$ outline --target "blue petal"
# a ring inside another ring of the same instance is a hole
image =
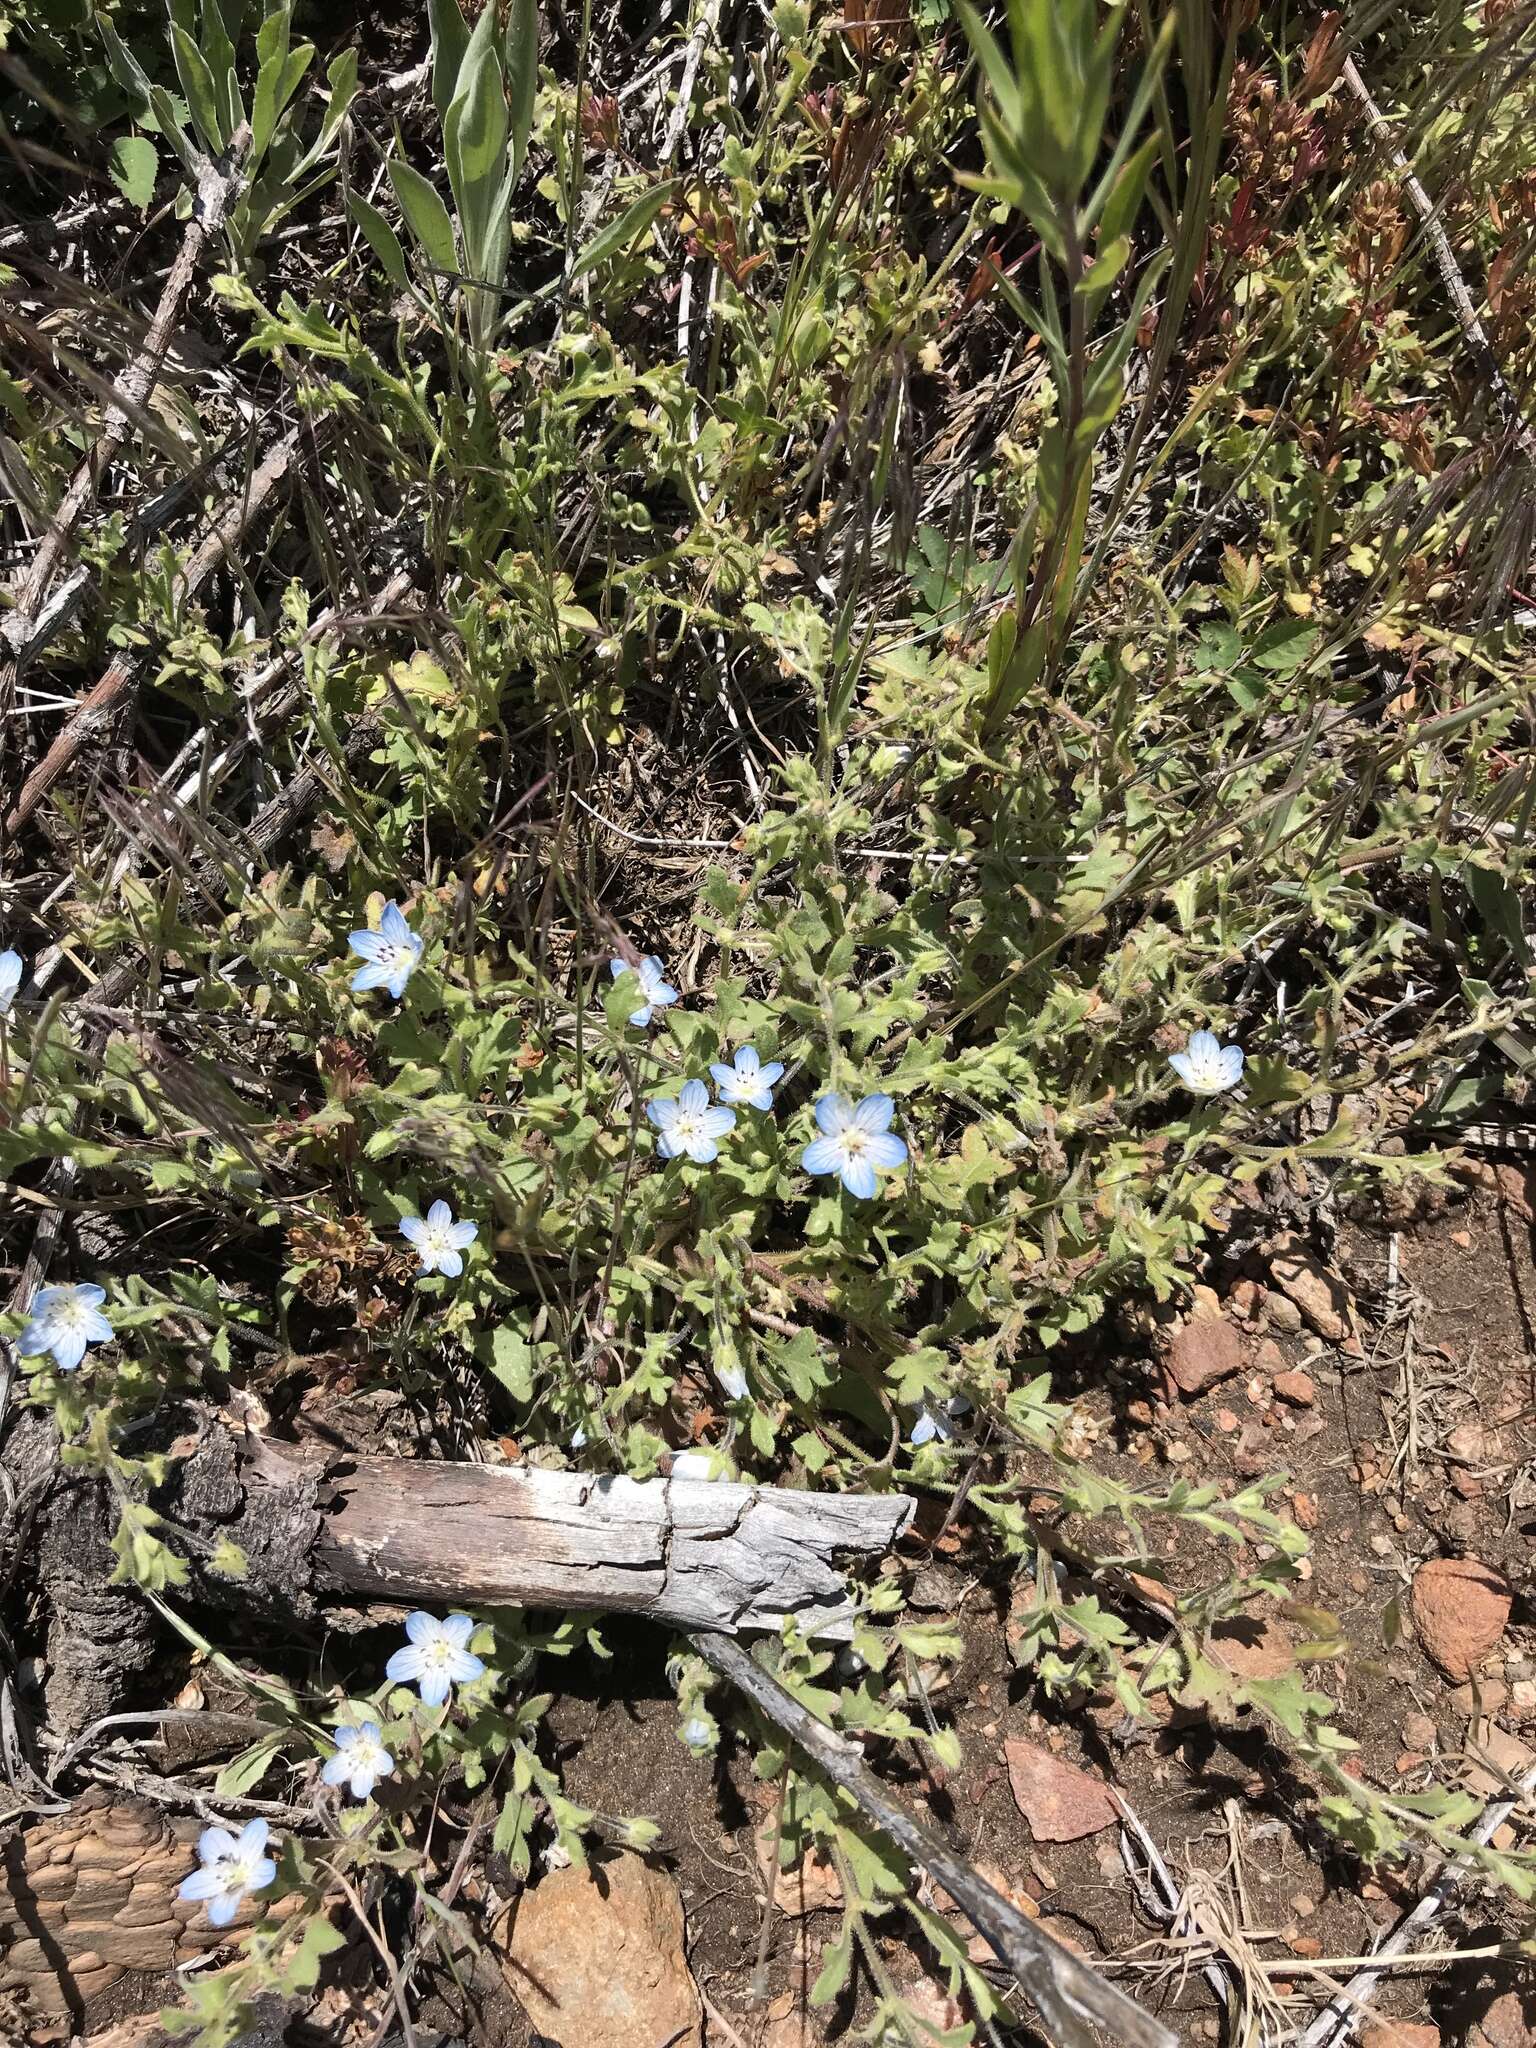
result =
[[[348,944],[350,949],[367,959],[377,959],[387,948],[386,942],[380,933],[369,929],[354,931],[349,936]]]
[[[431,1204],[426,1219],[429,1226],[438,1229],[448,1224],[452,1217],[452,1212],[446,1200],[438,1199]]]
[[[398,904],[392,900],[385,905],[380,920],[380,932],[391,945],[398,945],[409,942],[414,937]]]
[[[701,1134],[694,1137],[687,1146],[688,1157],[695,1163],[702,1165],[714,1163],[718,1158],[718,1148],[710,1136]]]
[[[368,992],[385,985],[390,979],[390,970],[380,962],[374,960],[356,972],[350,982],[351,991],[355,993]]]
[[[875,1170],[867,1158],[861,1157],[846,1160],[842,1167],[841,1174],[842,1183],[848,1192],[861,1199],[869,1199],[876,1193],[877,1185]]]
[[[455,1612],[446,1617],[441,1626],[441,1636],[462,1651],[474,1635],[476,1624],[473,1617],[461,1612]]]
[[[1189,1086],[1195,1086],[1194,1063],[1187,1052],[1179,1052],[1169,1056],[1169,1063],[1179,1077]]]
[[[1207,1030],[1200,1030],[1192,1034],[1186,1048],[1188,1054],[1198,1061],[1215,1058],[1219,1052],[1219,1041],[1213,1033]]]
[[[679,1114],[679,1105],[675,1100],[668,1098],[657,1098],[648,1102],[646,1106],[647,1117],[656,1128],[664,1132],[671,1130],[678,1120]]]
[[[68,1372],[78,1369],[84,1357],[87,1347],[87,1337],[81,1329],[55,1335],[50,1348],[59,1370]]]
[[[236,1847],[236,1838],[230,1831],[220,1826],[215,1825],[206,1828],[200,1833],[197,1844],[197,1853],[204,1862],[231,1855]]]
[[[691,1113],[696,1113],[704,1109],[708,1102],[708,1092],[704,1083],[696,1078],[684,1082],[679,1092],[678,1102],[682,1109]]]
[[[222,1877],[211,1867],[204,1867],[195,1871],[184,1879],[178,1889],[178,1897],[190,1901],[202,1901],[215,1896],[223,1890]]]
[[[463,1261],[460,1252],[451,1248],[445,1248],[439,1252],[437,1263],[439,1272],[448,1277],[460,1277],[463,1271]]]
[[[403,1646],[392,1654],[385,1667],[386,1678],[395,1683],[412,1683],[421,1675],[421,1651],[413,1646]]]
[[[830,1136],[839,1135],[853,1118],[853,1108],[846,1097],[838,1093],[830,1093],[817,1100],[814,1113],[816,1122],[821,1131]]]
[[[721,1063],[711,1063],[709,1069],[711,1075],[721,1090],[733,1089],[737,1076],[734,1068]]]
[[[766,1088],[776,1085],[785,1072],[784,1064],[773,1060],[760,1068],[758,1077],[761,1084]]]
[[[643,1028],[650,1023],[652,1016],[652,1010],[650,1006],[646,1005],[630,1013],[628,1019],[629,1025]]]
[[[404,1625],[408,1638],[412,1644],[421,1645],[435,1639],[439,1631],[438,1618],[426,1610],[414,1610],[408,1614]]]
[[[445,1671],[435,1670],[429,1674],[423,1675],[420,1682],[420,1697],[423,1703],[430,1707],[441,1707],[447,1700],[450,1688],[450,1681]]]
[[[833,1174],[841,1170],[845,1155],[844,1147],[840,1137],[825,1136],[814,1141],[802,1152],[801,1164],[804,1170],[813,1175]]]
[[[852,1122],[865,1133],[878,1134],[887,1130],[894,1114],[894,1102],[889,1095],[877,1093],[862,1099],[853,1112]]]
[[[243,1897],[243,1893],[226,1891],[213,1898],[207,1908],[208,1919],[213,1926],[226,1926],[234,1919]]]
[[[898,1168],[905,1163],[908,1155],[907,1147],[903,1140],[887,1131],[869,1136],[863,1154],[876,1169],[887,1170]]]
[[[734,1112],[729,1108],[721,1106],[706,1110],[701,1120],[702,1128],[712,1137],[722,1136],[735,1127],[736,1119]]]

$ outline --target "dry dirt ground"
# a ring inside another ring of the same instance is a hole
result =
[[[1359,1743],[1358,1771],[1378,1789],[1419,1790],[1436,1774],[1489,1794],[1536,1766],[1536,1623],[1526,1591],[1536,1526],[1535,1173],[1488,1165],[1466,1195],[1429,1197],[1427,1214],[1341,1226],[1334,1258],[1352,1296],[1355,1328],[1340,1344],[1281,1326],[1296,1319],[1263,1285],[1263,1255],[1211,1275],[1222,1314],[1240,1336],[1242,1369],[1188,1399],[1163,1382],[1144,1342],[1081,1368],[1087,1401],[1102,1429],[1099,1465],[1144,1484],[1180,1473],[1232,1482],[1284,1467],[1286,1500],[1315,1543],[1303,1599],[1236,1638],[1231,1654],[1280,1671],[1310,1638],[1308,1682],[1338,1699],[1338,1725]],[[932,1503],[901,1565],[912,1605],[927,1619],[950,1618],[964,1639],[964,1657],[933,1681],[932,1708],[960,1731],[964,1768],[945,1777],[909,1753],[881,1757],[881,1768],[1054,1932],[1103,1959],[1189,2042],[1234,2039],[1209,1975],[1221,1977],[1237,2011],[1269,2015],[1276,2041],[1302,2024],[1343,1977],[1423,1891],[1431,1870],[1368,1878],[1317,1829],[1312,1791],[1253,1727],[1173,1713],[1138,1727],[1103,1700],[1043,1713],[1009,1653],[1010,1580],[969,1520]],[[805,1995],[838,1924],[835,1877],[818,1868],[780,1885],[763,1956],[765,1880],[755,1843],[773,1817],[774,1790],[754,1781],[746,1748],[729,1746],[713,1770],[680,1744],[659,1632],[611,1624],[611,1660],[577,1659],[562,1669],[550,1725],[569,1794],[607,1813],[653,1814],[663,1829],[656,1865],[675,1883],[684,1916],[678,1955],[657,1974],[692,1972],[709,2048],[802,2048],[855,2035],[868,2004],[867,1979],[827,2012],[811,2012]],[[1408,2048],[1444,2041],[1497,2048],[1536,2038],[1536,1968],[1496,1958],[1394,1974],[1374,2000],[1381,2018],[1409,2025]],[[1113,1786],[1161,1855],[1187,1912],[1182,1928],[1155,1913],[1128,1871],[1116,1824],[1069,1843],[1035,1841],[1013,1795],[1004,1745],[1023,1738]],[[1410,1622],[1413,1576],[1426,1559],[1478,1559],[1514,1589],[1509,1624],[1470,1682],[1455,1684],[1426,1656]],[[419,1977],[421,2047],[521,2048],[536,2040],[499,1938],[479,1956]],[[335,1992],[305,2018],[272,2014],[252,2040],[384,2048],[378,2015]],[[1515,1929],[1509,1909],[1473,1886],[1439,1917],[1424,1949],[1485,1949]],[[891,1920],[884,1961],[937,2026],[960,2018],[931,1979],[922,1948]],[[172,1998],[172,1980],[127,1979],[86,2016],[93,2033]],[[1186,1541],[1169,1548],[1168,1585],[1214,1566]],[[626,2043],[573,2014],[561,2048]],[[579,1940],[614,1941],[600,1894]],[[106,2037],[117,2048],[155,2039],[136,2028]],[[637,2018],[633,2048],[663,2048]],[[547,1953],[542,1965],[557,1983],[568,1959]]]

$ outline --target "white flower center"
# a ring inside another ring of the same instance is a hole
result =
[[[454,1249],[451,1240],[452,1224],[434,1225],[428,1223],[421,1248],[429,1260],[440,1260],[444,1254]]]
[[[51,1318],[60,1334],[65,1335],[84,1334],[89,1311],[82,1301],[74,1297],[68,1297],[54,1306]]]
[[[260,1858],[252,1854],[232,1854],[218,1859],[215,1868],[219,1884],[227,1892],[246,1891],[252,1888],[256,1878],[256,1865]]]
[[[862,1156],[867,1147],[869,1134],[857,1126],[849,1126],[840,1134],[842,1146],[848,1161],[855,1161]]]
[[[387,949],[381,957],[381,963],[391,975],[409,974],[414,968],[416,957],[415,949],[411,945],[401,942]]]
[[[703,1124],[703,1111],[680,1111],[674,1128],[674,1132],[677,1142],[686,1148],[690,1144],[696,1142],[705,1135]]]
[[[445,1637],[438,1635],[422,1646],[423,1661],[432,1669],[447,1671],[455,1655],[455,1646]]]

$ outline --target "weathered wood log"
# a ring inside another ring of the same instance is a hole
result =
[[[251,1560],[255,1594],[293,1612],[296,1592],[338,1592],[435,1606],[543,1606],[640,1614],[681,1629],[777,1633],[788,1618],[824,1636],[846,1640],[856,1611],[839,1560],[878,1557],[907,1529],[915,1507],[906,1495],[827,1495],[675,1477],[645,1481],[540,1469],[357,1457],[236,1435],[217,1426],[183,1449],[174,1519],[234,1540]]]

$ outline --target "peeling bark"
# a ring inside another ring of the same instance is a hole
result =
[[[396,1601],[556,1607],[638,1613],[679,1628],[776,1633],[788,1617],[837,1640],[850,1635],[854,1608],[839,1559],[881,1555],[909,1525],[914,1505],[906,1496],[816,1495],[710,1481],[629,1479],[542,1470],[331,1455],[212,1429],[181,1463],[172,1519],[204,1536],[226,1533],[248,1555],[250,1575],[232,1585],[204,1573],[198,1591],[209,1600],[303,1615],[319,1593],[341,1592]]]

